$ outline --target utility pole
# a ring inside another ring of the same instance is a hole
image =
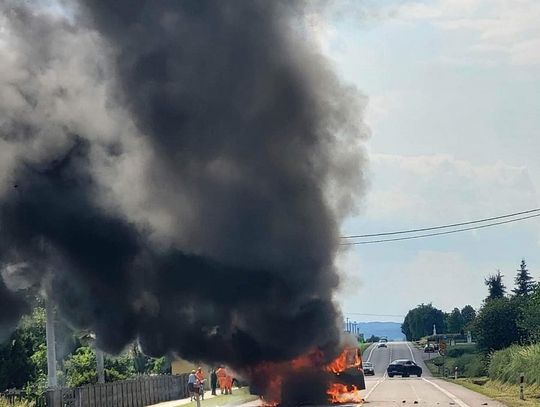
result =
[[[95,350],[96,355],[96,359],[98,383],[105,383],[104,366],[104,354],[102,350],[96,347]]]
[[[46,301],[46,336],[47,356],[47,360],[48,388],[57,388],[56,362],[56,351],[55,346],[54,307],[53,303],[48,299]]]

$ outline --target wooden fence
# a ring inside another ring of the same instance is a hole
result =
[[[64,388],[47,391],[47,407],[142,407],[162,402],[188,397],[187,380],[188,374],[182,375],[141,376],[135,379],[101,384],[97,384],[74,388]]]

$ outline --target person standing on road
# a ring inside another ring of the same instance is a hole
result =
[[[204,399],[204,384],[205,378],[201,367],[198,367],[198,368],[195,374],[197,381],[197,383],[199,387],[199,391],[203,401]]]
[[[197,383],[197,379],[195,370],[192,370],[188,377],[188,390],[190,394],[190,400],[193,401],[193,399],[195,391],[195,384]]]
[[[223,395],[226,389],[226,382],[227,374],[225,369],[224,366],[220,366],[217,371],[216,373],[220,389],[220,393]]]
[[[227,394],[231,395],[232,393],[232,386],[233,378],[231,374],[226,370],[225,389],[225,394]]]
[[[216,391],[218,378],[216,373],[216,369],[214,368],[211,373],[210,378],[210,380],[212,395],[216,395]]]

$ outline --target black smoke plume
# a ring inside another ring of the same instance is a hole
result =
[[[301,2],[275,1],[84,0],[66,3],[62,12],[4,2],[0,54],[3,59],[0,110],[0,259],[3,267],[0,282],[0,326],[9,325],[25,310],[18,293],[29,288],[45,293],[57,306],[61,316],[75,327],[95,331],[100,348],[115,353],[136,339],[150,355],[174,351],[183,358],[242,366],[292,358],[314,346],[333,349],[339,341],[338,312],[332,298],[339,279],[334,267],[340,218],[351,209],[364,187],[364,156],[362,145],[366,132],[361,120],[365,100],[354,88],[342,85],[310,39],[305,23],[307,5]]]

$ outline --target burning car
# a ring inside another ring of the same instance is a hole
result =
[[[322,363],[323,358],[321,352],[315,351],[286,363],[274,364],[267,364],[260,367],[250,375],[254,380],[250,384],[250,393],[260,395],[266,405],[280,405],[339,404],[363,401],[359,391],[366,389],[361,356],[359,348],[345,348],[340,355],[329,363]]]

